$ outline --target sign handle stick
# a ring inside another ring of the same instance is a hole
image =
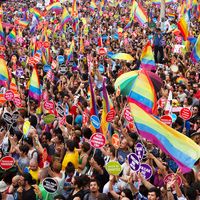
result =
[[[120,122],[123,116],[124,112],[124,111],[127,105],[127,104],[126,102],[123,108],[122,112],[120,116]]]
[[[46,200],[48,200],[49,194],[48,192],[46,196],[45,199]]]

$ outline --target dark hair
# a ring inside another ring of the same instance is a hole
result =
[[[95,182],[97,183],[98,187],[100,187],[100,184],[98,180],[96,179],[90,179],[90,183]]]
[[[90,144],[87,142],[83,142],[82,147],[82,148],[84,152],[88,152],[90,149]]]
[[[104,159],[100,156],[96,154],[94,157],[94,159],[97,163],[99,165],[102,167],[106,164],[105,163]]]
[[[33,146],[33,141],[31,137],[26,137],[24,140],[28,145]]]
[[[29,118],[29,119],[31,126],[33,126],[35,129],[37,125],[37,117],[35,115],[31,115]]]
[[[46,138],[46,139],[50,141],[52,138],[52,136],[50,132],[44,132],[43,134]]]
[[[156,196],[156,197],[160,197],[161,193],[160,195],[160,190],[158,188],[154,187],[153,187],[149,189],[148,193],[151,192],[155,192]]]
[[[196,199],[197,195],[197,192],[195,188],[191,187],[186,190],[186,195],[188,199],[188,200],[192,200]]]
[[[92,133],[91,129],[86,127],[87,128],[83,128],[82,131],[83,136],[87,139],[91,139],[90,138],[92,134]]]
[[[65,170],[66,175],[67,174],[76,172],[75,171],[75,167],[72,162],[69,162],[66,167]]]
[[[0,127],[4,127],[7,131],[7,125],[5,121],[5,119],[4,121],[1,117],[0,122]]]
[[[58,195],[54,197],[54,200],[58,200],[56,199],[61,200],[65,200],[65,197],[62,195]]]
[[[80,188],[84,186],[83,181],[84,183],[83,178],[82,176],[75,176],[74,178],[75,182],[74,180],[74,185],[75,185],[79,186],[77,187]]]
[[[67,140],[66,145],[67,143],[67,147],[69,151],[73,152],[75,148],[75,145],[73,140]]]
[[[56,128],[52,131],[57,134],[61,134],[62,136],[62,130],[60,128]]]
[[[130,199],[133,199],[133,197],[132,193],[130,189],[125,189],[121,192],[124,192],[126,197]]]
[[[62,135],[60,134],[58,134],[56,135],[59,140],[63,143],[64,143],[64,139]]]
[[[24,173],[22,176],[25,178],[23,179],[29,183],[27,184],[31,184],[29,185],[33,184],[33,180],[31,175],[28,173]]]
[[[19,146],[19,150],[26,154],[28,154],[29,148],[26,144]]]
[[[113,145],[109,145],[110,151],[111,152],[114,157],[115,155],[115,149]]]

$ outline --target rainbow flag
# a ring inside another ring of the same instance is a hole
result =
[[[191,58],[194,63],[200,62],[200,35],[199,35],[197,40],[191,53]]]
[[[61,27],[62,27],[68,22],[72,19],[71,18],[65,6],[63,9],[63,12],[61,18]]]
[[[10,91],[11,89],[16,96],[18,93],[16,82],[15,78],[12,78],[11,80],[10,87]]]
[[[39,21],[42,20],[42,14],[40,10],[36,8],[32,8],[31,10],[30,8],[30,13],[34,14],[35,18]]]
[[[72,7],[71,15],[73,18],[72,27],[75,34],[77,32],[79,20],[78,15],[77,5],[75,4],[77,4],[76,0],[73,0]]]
[[[7,39],[7,40],[12,43],[12,42],[15,43],[16,41],[16,30],[14,27],[8,36]]]
[[[0,59],[0,67],[1,65],[0,70],[0,85],[2,85],[6,87],[8,86],[9,78],[8,67],[7,69],[6,61],[1,58]]]
[[[150,115],[141,108],[135,104],[134,103],[130,103],[130,107],[132,115],[134,119],[134,122],[138,132],[141,136],[145,138],[161,149],[163,152],[169,156],[176,162],[183,173],[190,172],[193,167],[195,163],[200,157],[200,147],[192,140],[190,138],[179,132],[178,132],[169,126],[161,122],[161,121]]]
[[[148,21],[147,15],[144,10],[142,6],[139,4],[138,4],[137,8],[135,10],[135,15],[134,16],[135,18],[142,27],[144,25],[149,22]]]
[[[74,39],[75,38],[73,38],[71,43],[69,53],[67,58],[67,62],[69,62],[73,57],[73,52],[75,44]]]
[[[141,65],[139,66],[143,69],[149,70],[156,69],[156,66],[153,53],[152,48],[150,44],[150,41],[148,41],[146,45],[143,49],[140,60],[141,60]]]
[[[5,36],[2,25],[2,23],[0,20],[0,45],[5,45]]]
[[[36,67],[34,67],[33,70],[30,80],[29,91],[29,96],[34,99],[38,101],[40,101],[41,95],[40,84],[37,71]]]
[[[160,6],[161,4],[161,0],[152,0],[152,4],[155,5],[156,5]],[[165,0],[165,3],[168,4],[174,3],[174,0]]]
[[[133,83],[133,84],[132,88],[128,97],[129,102],[134,103],[149,113],[154,114],[157,112],[156,107],[157,109],[156,105],[157,99],[154,87],[152,83],[145,70],[142,70],[138,72],[138,76]],[[141,88],[141,83],[143,84]]]
[[[91,77],[89,75],[89,83],[90,99],[90,114],[91,116],[94,115],[98,117],[98,110],[97,108],[95,96],[92,83]],[[100,130],[98,129],[96,130],[91,124],[91,126],[93,133],[100,132]]]
[[[182,16],[179,20],[177,24],[178,28],[180,31],[184,39],[184,40],[188,40],[187,39],[189,35],[189,27],[185,17],[185,16],[186,15]]]
[[[28,28],[27,27],[29,23],[29,21],[21,20],[15,20],[15,24],[17,24],[22,27],[24,28]]]
[[[62,10],[62,6],[60,2],[55,2],[55,3],[48,5],[46,8],[47,11],[51,10],[52,11],[57,12],[61,12]]]
[[[95,1],[93,0],[91,0],[90,6],[89,6],[91,11],[94,12],[97,7]]]
[[[106,136],[108,130],[109,131],[110,131],[111,125],[110,123],[106,121],[106,117],[109,111],[112,111],[110,110],[114,109],[112,102],[110,98],[106,89],[105,80],[104,78],[103,83],[103,90],[102,88],[103,96],[103,109],[101,117],[101,129],[104,136]]]

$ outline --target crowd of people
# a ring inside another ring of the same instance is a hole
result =
[[[123,115],[123,109],[127,104],[127,97],[117,94],[114,87],[115,80],[123,73],[140,69],[140,58],[143,47],[149,39],[153,48],[156,65],[154,72],[161,78],[163,82],[161,90],[157,92],[157,102],[158,118],[164,114],[168,98],[169,92],[172,91],[172,112],[177,115],[172,124],[172,128],[192,139],[200,146],[200,62],[193,63],[189,55],[194,45],[191,41],[190,47],[177,50],[177,46],[182,46],[183,40],[181,33],[176,33],[172,27],[176,25],[179,18],[179,10],[184,1],[176,1],[166,4],[166,11],[164,29],[161,31],[160,6],[148,1],[140,1],[148,16],[148,23],[143,26],[134,19],[130,27],[126,29],[125,28],[130,19],[131,6],[133,2],[128,0],[118,1],[105,1],[102,14],[100,10],[101,1],[95,1],[97,8],[91,10],[89,0],[76,2],[79,20],[75,32],[72,20],[67,22],[62,29],[57,28],[61,21],[62,12],[46,11],[46,1],[32,0],[8,0],[0,2],[2,10],[1,18],[5,39],[15,26],[17,37],[20,31],[22,37],[14,42],[6,41],[4,46],[0,50],[0,57],[6,61],[10,79],[15,78],[18,92],[22,105],[19,109],[12,100],[0,104],[0,157],[11,156],[15,161],[14,165],[8,170],[0,169],[0,187],[1,199],[6,200],[105,200],[109,199],[132,200],[196,200],[200,198],[200,159],[196,163],[190,172],[183,174],[178,165],[170,156],[165,154],[161,149],[138,134],[136,127],[129,127]],[[85,121],[85,114],[90,115],[89,77],[92,82],[100,120],[103,106],[102,89],[104,79],[106,83],[106,87],[116,113],[107,133],[105,146],[99,149],[95,149],[91,146],[90,139],[94,133],[89,120]],[[34,37],[37,42],[46,29],[50,48],[47,64],[51,66],[54,61],[58,61],[58,56],[63,56],[65,60],[64,64],[56,63],[56,67],[52,68],[50,77],[44,69],[45,64],[42,59],[36,65],[42,93],[42,99],[38,101],[31,97],[28,92],[33,65],[28,62],[28,58],[32,57],[31,50]],[[141,143],[146,151],[141,161],[150,165],[152,169],[152,176],[148,180],[139,172],[132,171],[127,156],[134,151],[136,143]],[[56,118],[50,123],[45,123],[45,118],[49,113],[43,106],[46,99],[50,100],[63,108],[65,115],[62,123]],[[102,44],[109,52],[130,54],[135,60],[132,61],[113,59],[106,55],[102,56],[98,54],[99,44],[99,33],[101,33]],[[200,24],[197,13],[192,12],[190,20],[190,36],[197,38],[200,33]],[[105,166],[111,161],[118,161],[122,168],[121,174],[117,175],[109,174]],[[48,177],[57,181],[57,190],[52,193],[47,191],[43,181]],[[37,8],[43,15],[40,23],[32,31],[33,8]],[[176,108],[188,107],[192,113],[191,118],[185,122],[179,115]],[[11,113],[19,111],[18,119],[11,125],[7,123],[3,116],[5,112]],[[70,14],[72,10],[73,2],[67,1],[62,1],[62,7],[66,7]],[[30,22],[27,27],[22,27],[15,21],[23,18]],[[113,145],[111,136],[118,133],[120,142],[118,146]],[[27,134],[22,128],[27,119],[31,126]],[[72,40],[74,40],[74,47],[71,59],[67,61]],[[4,94],[9,86],[0,85],[0,93]],[[172,179],[166,183],[164,179],[167,175],[173,173]],[[17,76],[17,68],[23,69],[23,75]],[[177,176],[181,178],[182,184],[178,182]],[[81,39],[84,46],[79,45]],[[100,70],[99,65],[103,66],[103,70]]]

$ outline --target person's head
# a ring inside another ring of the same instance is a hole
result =
[[[157,188],[155,187],[153,187],[149,189],[148,194],[148,200],[158,200],[160,197],[160,190]]]
[[[194,106],[193,105],[192,110],[193,115],[198,115],[199,113],[199,107],[198,106]]]
[[[71,152],[73,152],[75,148],[75,145],[73,140],[67,140],[67,149]]]
[[[74,167],[73,163],[69,162],[65,169],[66,176],[67,175],[69,176],[72,177],[75,171],[75,167]]]
[[[87,142],[83,142],[81,147],[83,152],[85,152],[85,153],[89,151],[90,149],[90,144]]]
[[[0,180],[0,194],[2,195],[2,199],[5,198],[6,193],[8,189],[9,188],[7,184],[2,180],[1,182]]]
[[[27,156],[29,149],[28,145],[24,144],[25,145],[21,145],[19,148],[20,152],[20,156]]]
[[[75,188],[80,189],[84,186],[83,184],[83,180],[82,176],[74,176],[72,179],[72,184],[73,184]]]
[[[129,200],[133,199],[133,197],[132,193],[130,189],[126,189],[122,190],[120,197],[121,195],[121,199],[126,200],[124,199],[129,199]]]
[[[196,199],[198,195],[196,190],[197,189],[193,187],[189,187],[186,191],[186,195],[188,200],[196,200]]]
[[[111,156],[115,157],[115,149],[113,145],[109,145],[107,149],[107,152],[109,156]]]
[[[44,132],[42,135],[41,140],[43,144],[46,143],[50,142],[52,138],[51,133],[49,132]]]
[[[20,178],[20,182],[19,180],[21,186],[24,187],[29,185],[30,186],[33,184],[33,180],[31,175],[28,173],[23,174]]]
[[[16,188],[18,187],[18,183],[20,179],[20,177],[21,176],[17,175],[13,177],[12,180],[12,185],[15,189]]]
[[[54,197],[54,200],[65,200],[65,197],[62,195],[58,195]]]
[[[90,182],[90,191],[91,193],[95,193],[99,192],[99,184],[97,180],[95,179],[91,179]]]
[[[35,171],[39,170],[38,169],[38,164],[37,160],[33,159],[31,159],[29,165],[30,170]]]
[[[62,165],[59,161],[55,160],[52,165],[52,171],[57,172],[55,173],[60,173],[61,169],[62,169]]]
[[[57,134],[56,137],[56,138],[55,142],[60,144],[61,143],[65,142],[64,141],[64,139],[62,135],[61,134]]]
[[[29,148],[33,147],[33,141],[31,137],[28,137],[24,139],[24,144],[26,144]]]
[[[0,138],[2,136],[3,138],[6,133],[7,129],[7,127],[6,122],[2,119],[0,119]]]
[[[127,140],[124,138],[121,140],[120,147],[122,149],[126,149],[128,144]]]

